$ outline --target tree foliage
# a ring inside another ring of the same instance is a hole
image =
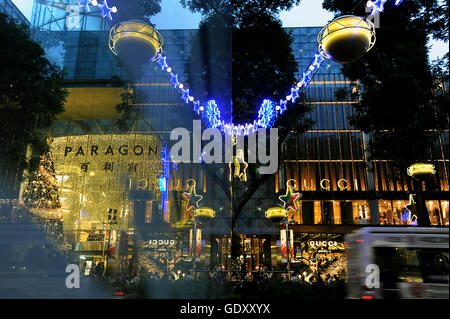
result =
[[[225,120],[237,123],[252,122],[257,116],[257,111],[264,98],[269,98],[277,102],[284,97],[296,79],[297,66],[291,47],[292,40],[290,34],[283,28],[277,16],[280,10],[288,9],[301,1],[261,1],[245,0],[237,1],[181,0],[182,4],[195,12],[202,12],[203,18],[198,33],[193,37],[192,50],[185,69],[188,76],[189,85],[194,95],[202,100],[215,99],[221,107],[221,114]],[[232,227],[248,201],[256,192],[272,175],[258,175],[258,164],[249,164],[247,182],[237,184],[232,182],[233,193],[231,194],[228,179],[228,168],[226,167],[220,176],[220,170],[211,165],[204,165],[232,202],[233,208]],[[279,130],[279,155],[283,143],[291,131],[304,132],[312,123],[304,117],[309,110],[299,98],[274,124]]]
[[[395,159],[397,163],[401,162],[407,166],[408,162],[430,158],[429,147],[436,133],[430,129],[444,128],[447,124],[444,116],[437,116],[436,108],[443,107],[433,103],[433,81],[432,74],[428,60],[428,50],[427,46],[428,36],[436,26],[426,18],[438,8],[437,1],[419,0],[404,1],[400,6],[395,7],[388,1],[385,6],[385,10],[381,17],[381,27],[377,29],[377,42],[373,49],[369,52],[358,62],[346,65],[342,69],[345,76],[352,81],[361,83],[360,103],[355,106],[356,113],[351,118],[352,124],[363,131],[372,135],[369,147],[372,158],[385,159]],[[363,5],[358,6],[356,1],[340,2],[342,1],[324,0],[324,8],[344,14],[351,14],[351,8],[356,8],[352,13],[363,15]]]
[[[44,51],[40,45],[36,43],[30,38],[28,28],[23,25],[19,25],[5,14],[0,13],[1,44],[0,51],[0,142],[3,148],[0,158],[0,166],[3,174],[6,170],[16,176],[24,168],[36,168],[41,154],[48,150],[48,146],[46,142],[46,132],[55,120],[55,116],[64,111],[64,104],[67,93],[60,83],[64,75],[56,66],[51,64],[44,56]],[[25,157],[26,147],[31,143],[33,150],[33,157],[31,162],[27,162]]]
[[[376,43],[373,49],[357,62],[343,66],[342,70],[345,76],[358,85],[354,87],[359,96],[358,103],[353,105],[355,113],[350,118],[352,125],[370,135],[368,146],[370,159],[390,160],[393,165],[393,176],[388,176],[398,180],[406,175],[406,168],[412,163],[433,158],[431,152],[433,144],[442,130],[448,130],[448,106],[443,102],[449,98],[443,96],[443,91],[436,91],[436,84],[428,58],[428,49],[427,45],[430,35],[440,39],[449,38],[444,33],[441,25],[442,21],[448,20],[437,0],[411,0],[402,2],[400,6],[394,6],[393,1],[386,2],[385,9],[380,18],[380,27],[376,29]],[[340,15],[351,14],[364,16],[365,4],[358,1],[348,1],[324,0],[323,7]],[[430,225],[424,199],[418,197],[419,223],[425,226]],[[422,187],[416,180],[408,179],[409,190],[417,192]],[[433,188],[433,184],[426,186]]]
[[[161,11],[161,6],[160,4],[161,0],[133,0],[121,1],[115,0],[117,1],[111,2],[110,6],[114,5],[118,8],[117,15],[117,21],[124,21],[133,19],[137,19],[145,21],[150,23],[150,17],[157,14]]]

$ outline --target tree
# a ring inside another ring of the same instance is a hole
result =
[[[1,44],[0,51],[0,142],[3,148],[0,157],[0,184],[9,191],[9,196],[16,196],[21,179],[20,175],[24,169],[32,170],[38,167],[40,156],[49,149],[46,140],[46,132],[55,120],[55,116],[64,111],[64,104],[67,93],[61,83],[63,75],[60,69],[50,63],[44,56],[44,51],[41,46],[30,38],[28,28],[23,25],[19,25],[7,15],[0,13]],[[28,145],[32,145],[32,155],[29,160],[26,153]]]
[[[441,129],[448,128],[448,117],[438,116],[445,106],[436,104],[437,100],[433,94],[433,80],[428,59],[427,43],[429,34],[440,34],[439,28],[430,16],[435,16],[440,9],[437,1],[419,0],[403,1],[400,6],[394,6],[393,2],[386,2],[384,11],[381,16],[380,27],[376,31],[376,46],[357,62],[343,66],[342,70],[345,76],[358,85],[359,101],[355,106],[355,113],[351,117],[351,124],[371,136],[368,145],[370,159],[391,160],[395,173],[390,177],[396,180],[407,181],[408,189],[418,193],[417,204],[419,225],[428,226],[430,223],[423,196],[421,183],[406,176],[406,168],[414,162],[430,159],[430,145]],[[366,4],[358,1],[346,1],[324,0],[323,7],[340,15],[351,14],[364,16]]]
[[[134,19],[138,19],[150,23],[150,17],[157,14],[161,11],[160,0],[135,0],[119,1],[115,0],[108,4],[112,7],[114,5],[118,8],[117,15],[117,21],[124,21]]]
[[[38,170],[34,171],[27,182],[23,197],[24,203],[28,208],[35,209],[55,210],[61,207],[61,203],[59,199],[58,192],[59,186],[55,174],[54,163],[50,152],[46,152],[41,157],[40,164]]]
[[[182,0],[181,3],[195,12],[202,12],[203,18],[198,33],[193,37],[191,54],[186,65],[186,72],[188,76],[188,83],[194,95],[202,100],[215,99],[221,106],[221,114],[225,120],[237,123],[252,121],[257,117],[256,113],[263,99],[270,97],[274,102],[284,98],[289,89],[295,82],[295,74],[297,67],[291,48],[292,40],[289,33],[283,29],[280,21],[276,16],[279,11],[288,9],[301,1],[256,1],[250,0],[234,1]],[[250,164],[247,170],[248,180],[244,183],[228,182],[229,171],[227,166],[222,171],[214,165],[202,165],[222,189],[230,201],[232,209],[231,231],[246,205],[255,193],[273,175],[265,174],[258,174],[258,164]],[[279,137],[279,155],[283,144],[290,132],[298,133],[306,131],[312,123],[304,117],[309,108],[298,99],[275,123]]]

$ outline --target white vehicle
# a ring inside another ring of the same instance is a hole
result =
[[[347,298],[373,299],[449,299],[449,232],[446,228],[398,227],[365,227],[346,235],[345,239],[348,258],[348,275]]]

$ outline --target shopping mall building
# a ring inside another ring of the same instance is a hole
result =
[[[215,218],[197,228],[198,244],[196,248],[197,269],[210,269],[217,265],[230,266],[230,203],[219,183],[228,183],[210,177],[201,164],[186,164],[174,165],[167,160],[167,147],[171,130],[177,127],[192,127],[192,121],[200,118],[181,100],[178,90],[173,88],[167,75],[155,62],[139,68],[132,68],[120,64],[108,47],[109,30],[114,25],[107,19],[103,19],[93,10],[89,14],[81,12],[76,22],[67,23],[66,5],[77,1],[35,0],[31,25],[32,35],[45,48],[48,58],[66,69],[65,83],[69,93],[64,111],[50,130],[51,148],[62,207],[57,213],[63,219],[66,237],[80,257],[93,262],[103,261],[109,256],[110,266],[131,267],[128,262],[137,258],[151,271],[176,270],[179,264],[189,260],[192,249],[193,217],[192,210],[186,212],[184,196],[189,180],[196,180],[196,192],[203,197],[201,204],[215,209]],[[265,217],[265,210],[279,203],[278,197],[286,192],[286,180],[296,180],[296,190],[302,194],[299,210],[289,213],[289,226],[294,244],[294,252],[290,259],[293,268],[297,263],[316,267],[318,261],[337,272],[343,269],[344,249],[343,235],[365,225],[403,225],[402,215],[410,199],[405,177],[391,178],[392,163],[384,160],[368,161],[365,146],[370,137],[350,125],[348,116],[352,114],[354,101],[336,100],[336,91],[348,83],[340,71],[340,64],[326,60],[306,91],[306,101],[311,107],[310,117],[315,125],[307,132],[289,137],[284,148],[286,156],[278,171],[249,200],[238,219],[233,230],[241,244],[241,259],[249,271],[261,264],[273,269],[286,269],[286,256],[280,253],[285,238],[284,227],[273,223]],[[437,190],[425,192],[426,204],[432,225],[448,226],[449,202],[448,198],[449,136],[447,130],[431,147],[436,172]],[[190,40],[196,30],[159,30],[164,38],[163,50],[181,79],[185,79],[184,68],[190,52]],[[317,34],[321,27],[291,28],[293,40],[292,49],[301,72],[306,68],[317,49]],[[134,104],[140,111],[139,119],[130,124],[130,129],[125,132],[117,125],[116,105],[122,102],[121,94],[129,92],[135,96]]]

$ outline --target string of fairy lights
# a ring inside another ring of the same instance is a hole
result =
[[[170,77],[170,83],[175,89],[179,89],[182,99],[187,104],[192,104],[194,112],[203,117],[209,128],[217,128],[229,135],[239,136],[257,132],[259,128],[266,129],[272,127],[276,118],[287,110],[288,104],[294,104],[296,100],[307,87],[310,83],[324,62],[326,55],[321,48],[314,55],[310,63],[301,76],[294,85],[290,87],[288,95],[284,99],[280,99],[278,103],[269,98],[263,100],[257,112],[258,116],[257,119],[250,123],[241,124],[227,123],[221,117],[220,107],[216,100],[212,99],[203,103],[192,95],[189,90],[179,79],[178,75],[169,64],[166,57],[163,53],[156,62],[160,66],[162,71],[166,71]],[[384,11],[384,5],[388,0],[367,1],[366,6],[372,8],[370,15],[372,16],[376,14]],[[395,6],[401,4],[403,0],[395,0]]]
[[[187,86],[179,80],[179,76],[168,63],[167,56],[161,53],[155,59],[162,71],[166,71],[170,78],[169,83],[176,89],[178,89],[182,100],[187,104],[192,104],[193,110],[204,119],[208,127],[213,128],[217,128],[229,135],[239,136],[257,132],[259,128],[266,129],[272,127],[277,117],[287,110],[288,104],[294,104],[301,94],[308,86],[324,62],[325,58],[329,58],[321,47],[312,58],[310,63],[295,84],[290,87],[288,93],[285,98],[281,99],[277,102],[269,98],[263,100],[258,109],[258,116],[253,122],[241,124],[236,124],[223,120],[221,115],[220,106],[214,98],[203,102],[193,96]],[[78,5],[87,12],[91,12],[90,4],[100,9],[101,16],[112,21],[112,13],[117,13],[118,9],[115,6],[109,7],[107,0],[103,0],[101,4],[96,0],[78,0]],[[370,16],[373,16],[384,11],[384,5],[389,0],[376,0],[374,1],[367,1],[366,6],[371,9]],[[394,6],[399,6],[404,0],[395,0]]]

